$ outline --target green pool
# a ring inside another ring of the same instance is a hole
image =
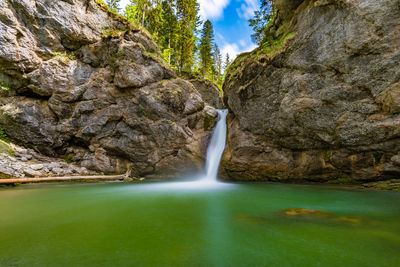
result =
[[[112,183],[100,184],[27,185],[12,189],[0,189],[0,266],[246,266],[400,266],[400,193],[349,190],[312,186],[268,184],[232,184],[220,187],[206,187],[166,186],[158,184],[133,184]]]

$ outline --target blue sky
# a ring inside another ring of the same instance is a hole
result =
[[[215,40],[219,47],[224,59],[227,52],[230,56],[231,60],[235,58],[239,53],[253,50],[256,46],[251,40],[250,35],[252,34],[252,30],[248,25],[248,19],[252,17],[255,10],[258,9],[259,4],[259,0],[246,0],[242,1],[236,0],[198,0],[200,7],[200,15],[203,21],[208,19],[213,23],[215,35]],[[121,7],[125,7],[130,1],[128,0],[121,0]]]

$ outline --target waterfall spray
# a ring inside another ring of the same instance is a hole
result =
[[[165,183],[147,184],[141,185],[142,188],[148,188],[152,190],[160,189],[163,190],[187,189],[196,190],[229,188],[233,186],[232,184],[218,182],[217,179],[218,170],[224,149],[225,149],[227,127],[226,124],[226,118],[228,111],[226,110],[217,110],[218,118],[216,126],[213,131],[210,143],[207,149],[206,162],[205,175],[201,178],[195,181],[187,182],[171,182]]]

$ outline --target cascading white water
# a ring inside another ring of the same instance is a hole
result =
[[[233,184],[218,182],[217,179],[218,170],[222,155],[225,148],[227,127],[226,124],[226,117],[228,113],[228,110],[217,110],[218,116],[218,120],[213,132],[210,143],[207,149],[206,162],[205,176],[194,181],[178,182],[159,183],[153,184],[145,184],[141,185],[141,189],[158,190],[206,190],[213,189],[232,188]]]
[[[226,122],[226,117],[228,113],[227,109],[222,110],[217,110],[218,116],[218,120],[215,128],[213,132],[211,140],[207,150],[206,161],[206,170],[205,168],[206,176],[202,180],[210,182],[213,181],[217,181],[217,177],[219,165],[225,148],[226,140],[226,133],[227,129]]]

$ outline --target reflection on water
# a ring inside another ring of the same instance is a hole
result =
[[[308,186],[257,184],[223,184],[219,187],[200,187],[195,183],[183,183],[56,185],[24,186],[14,189],[0,190],[0,259],[11,259],[21,266],[395,266],[399,263],[400,239],[400,193],[349,191]]]

